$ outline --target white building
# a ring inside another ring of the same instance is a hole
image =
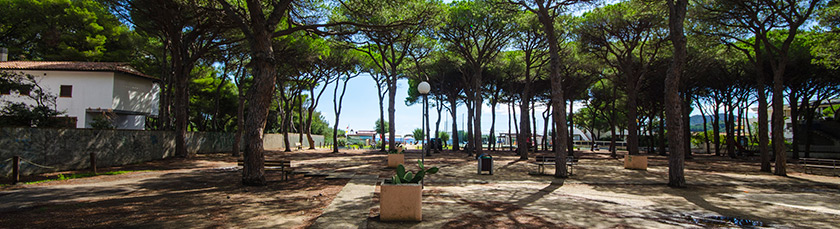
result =
[[[111,121],[113,126],[118,129],[144,129],[146,116],[158,116],[159,100],[159,88],[158,79],[140,72],[125,63],[105,62],[64,62],[42,61],[1,61],[0,66],[0,71],[10,71],[35,76],[37,84],[53,95],[57,96],[57,111],[63,111],[65,116],[76,119],[76,128],[91,128],[91,123],[97,117],[108,117]],[[16,91],[2,91],[0,95],[0,100],[15,102],[33,102],[25,97]]]

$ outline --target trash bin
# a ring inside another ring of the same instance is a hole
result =
[[[489,176],[493,174],[493,160],[491,155],[487,154],[482,154],[477,158],[478,160],[478,174],[480,175],[485,171],[489,172]]]
[[[442,140],[439,138],[431,138],[430,141],[431,145],[431,149],[433,149],[435,153],[438,153],[443,150],[442,147]]]

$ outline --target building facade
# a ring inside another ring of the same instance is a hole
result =
[[[158,115],[159,103],[159,79],[143,74],[125,63],[105,62],[65,62],[43,61],[5,61],[0,63],[0,71],[9,71],[34,76],[35,82],[49,93],[56,96],[56,110],[63,112],[62,116],[76,119],[76,128],[91,128],[92,123],[104,120],[111,123],[115,129],[131,129],[140,130],[145,129],[145,123],[146,117]],[[15,102],[32,103],[30,98],[18,91],[2,91],[0,95],[0,100]]]

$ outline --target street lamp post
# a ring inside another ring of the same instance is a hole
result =
[[[427,129],[428,123],[428,107],[427,97],[430,90],[430,85],[428,82],[424,81],[419,84],[417,88],[419,93],[423,96],[423,117],[424,125],[422,126],[424,135],[424,141],[425,145],[424,145],[423,149],[426,153],[421,153],[421,161],[424,162],[425,155],[431,156],[429,149],[430,145],[429,142],[428,127]]]

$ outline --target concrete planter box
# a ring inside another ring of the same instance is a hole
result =
[[[625,169],[630,169],[645,170],[647,169],[648,161],[647,162],[648,157],[646,156],[634,155],[627,155],[626,157],[625,155],[624,165]]]
[[[391,184],[381,184],[380,203],[380,220],[385,221],[422,221],[422,186],[419,184],[401,184],[397,185]]]
[[[388,167],[396,168],[399,164],[404,164],[404,159],[405,161],[404,154],[388,154]]]

